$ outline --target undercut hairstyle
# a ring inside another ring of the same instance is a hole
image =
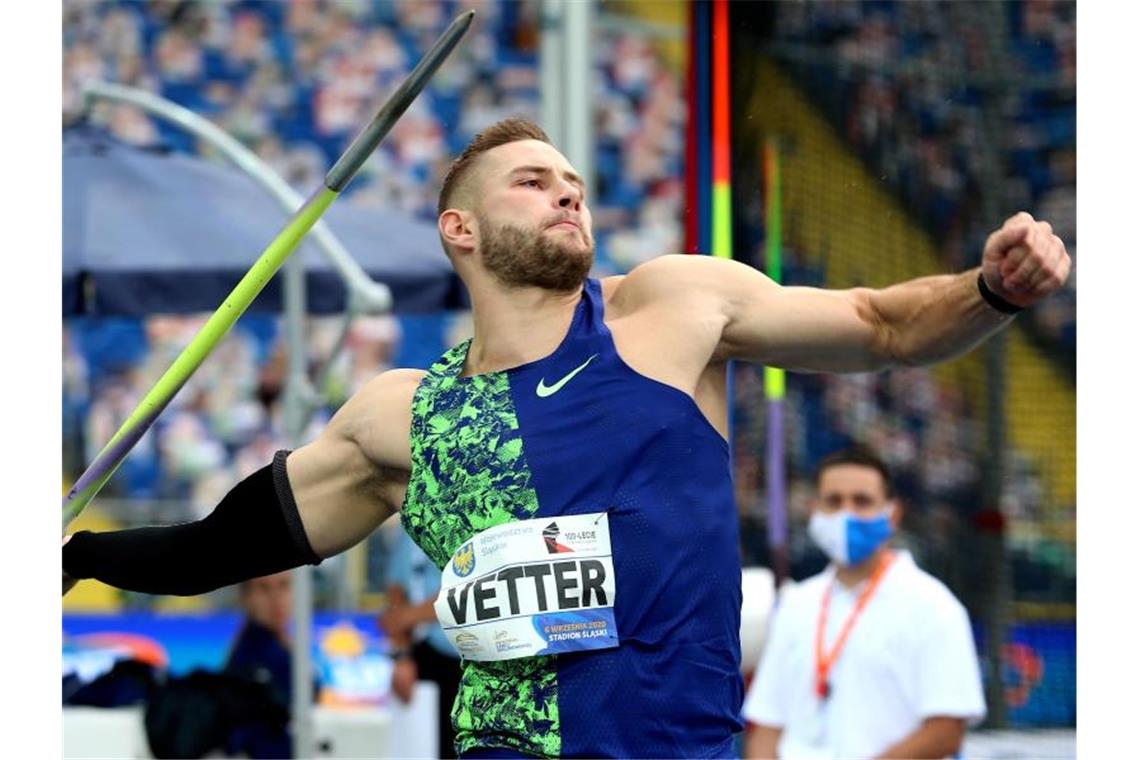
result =
[[[884,461],[870,449],[864,446],[856,446],[834,452],[824,457],[819,463],[815,472],[815,482],[818,488],[823,472],[828,468],[841,465],[855,465],[869,468],[878,472],[882,479],[885,494],[887,498],[894,498],[894,486],[890,470]]]
[[[535,123],[523,117],[512,117],[500,121],[486,128],[475,136],[449,168],[442,185],[437,203],[437,216],[452,206],[453,197],[461,190],[471,174],[471,169],[482,154],[496,147],[516,141],[529,140],[538,140],[551,145],[550,137]]]

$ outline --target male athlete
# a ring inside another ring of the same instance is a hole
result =
[[[924,278],[882,289],[826,290],[779,286],[744,264],[701,256],[662,256],[616,278],[588,279],[594,248],[583,181],[535,124],[511,118],[480,133],[452,165],[440,192],[438,228],[445,249],[472,296],[474,337],[447,352],[428,371],[394,370],[378,375],[339,410],[319,438],[238,483],[209,516],[196,523],[105,533],[78,532],[63,548],[64,590],[81,577],[149,593],[192,594],[329,557],[356,544],[396,511],[409,534],[444,572],[437,617],[464,659],[464,675],[452,713],[460,756],[725,757],[742,727],[739,629],[741,572],[726,431],[725,367],[731,358],[805,371],[848,372],[936,362],[962,354],[1011,322],[1013,313],[1059,289],[1069,273],[1070,258],[1048,224],[1018,213],[987,238],[980,270]]]

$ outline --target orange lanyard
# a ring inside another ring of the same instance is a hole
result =
[[[893,562],[896,556],[893,552],[886,554],[857,600],[854,608],[846,620],[830,653],[825,653],[824,640],[833,580],[824,593],[815,637],[816,691],[817,695],[822,701],[830,695],[829,675],[833,666],[838,659],[849,635],[857,619],[878,587],[887,570]]]

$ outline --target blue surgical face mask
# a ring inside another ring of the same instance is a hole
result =
[[[831,513],[814,512],[809,520],[808,531],[810,536],[833,561],[840,565],[857,565],[869,558],[891,535],[893,531],[890,521],[891,509],[888,507],[873,517],[867,518],[857,517],[846,511],[839,511]]]

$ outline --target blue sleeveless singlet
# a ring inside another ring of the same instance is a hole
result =
[[[541,756],[626,757],[733,757],[733,734],[741,730],[742,679],[740,669],[741,571],[728,446],[686,393],[636,373],[619,357],[606,324],[600,282],[588,279],[566,336],[551,356],[500,372],[461,378],[469,341],[453,348],[434,364],[419,386],[413,402],[411,474],[402,516],[404,527],[440,568],[478,532],[509,521],[608,512],[616,587],[615,621],[621,645],[614,648],[496,662],[464,662],[464,675],[452,714],[461,753],[495,746]]]

